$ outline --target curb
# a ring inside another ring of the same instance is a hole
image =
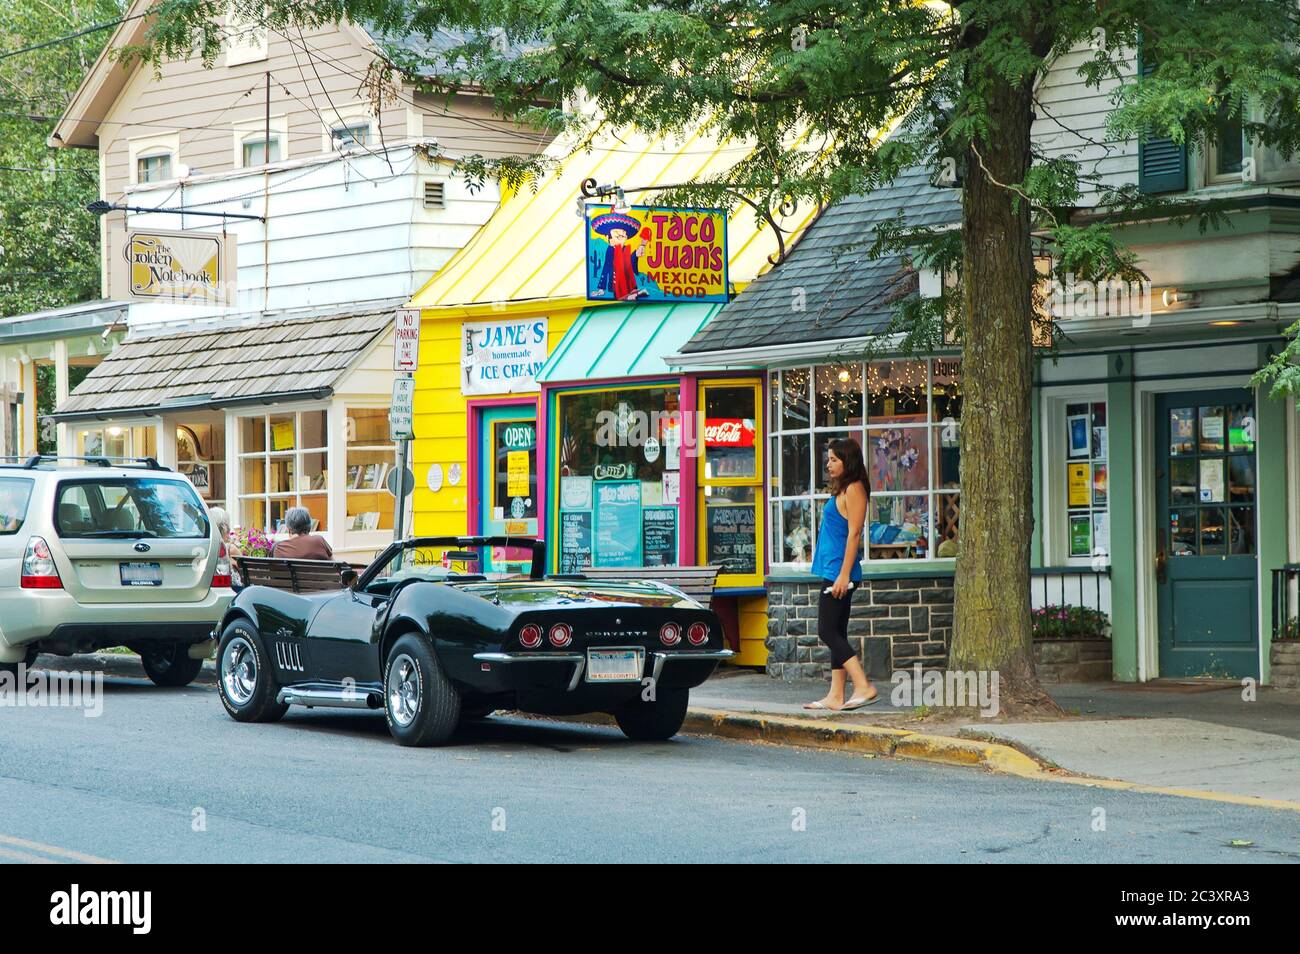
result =
[[[32,668],[68,672],[101,672],[106,676],[121,677],[148,680],[136,653],[93,653],[65,657],[41,654]],[[199,675],[191,685],[216,686],[217,679],[214,660],[206,659]]]

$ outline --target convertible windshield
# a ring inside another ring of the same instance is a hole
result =
[[[519,548],[483,545],[439,547],[413,547],[402,550],[390,557],[370,580],[367,589],[374,591],[387,591],[400,581],[413,578],[431,581],[470,580],[497,580],[516,579],[528,576],[532,558],[531,549]]]

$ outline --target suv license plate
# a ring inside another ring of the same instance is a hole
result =
[[[644,667],[642,649],[597,650],[589,649],[587,655],[587,666],[586,681],[591,682],[635,682],[640,680]]]
[[[161,586],[163,582],[161,564],[157,562],[125,562],[120,564],[120,575],[122,586]]]

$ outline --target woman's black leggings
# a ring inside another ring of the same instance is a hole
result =
[[[837,598],[825,591],[832,585],[832,581],[822,580],[818,607],[818,634],[820,639],[830,650],[833,670],[843,669],[846,661],[855,655],[847,638],[848,625],[852,603],[853,590],[847,591],[843,597]]]

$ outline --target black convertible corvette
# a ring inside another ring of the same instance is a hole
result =
[[[663,583],[597,581],[575,576],[544,576],[545,543],[501,537],[424,537],[392,544],[363,572],[343,570],[340,590],[300,594],[256,585],[240,592],[223,618],[218,652],[219,692],[227,712],[239,722],[277,721],[292,706],[384,709],[392,736],[403,745],[433,745],[447,741],[462,718],[479,718],[499,708],[546,714],[612,713],[625,735],[638,740],[668,739],[681,728],[690,690],[708,679],[719,661],[729,657],[716,614]],[[474,572],[492,547],[527,548],[533,555],[528,576]]]

